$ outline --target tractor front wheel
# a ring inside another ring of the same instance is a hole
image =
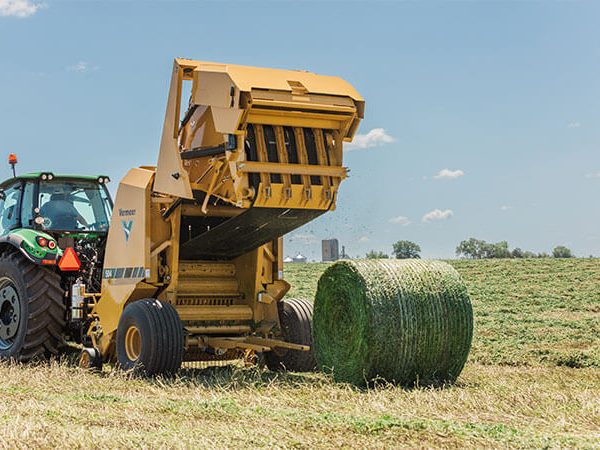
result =
[[[25,362],[38,357],[45,357],[57,354],[60,346],[64,343],[65,307],[63,292],[60,283],[60,276],[46,268],[33,264],[20,254],[13,251],[6,251],[0,254],[0,358]]]
[[[291,298],[282,300],[279,304],[279,314],[282,337],[286,342],[310,346],[312,348],[308,351],[303,351],[280,348],[275,348],[271,351],[265,354],[265,361],[269,369],[279,371],[283,370],[303,372],[313,371],[316,367],[313,349],[312,321],[313,309],[313,305],[308,300]]]
[[[118,324],[116,342],[117,358],[121,368],[142,375],[151,376],[164,375],[169,376],[175,374],[181,366],[183,353],[183,335],[182,324],[176,311],[171,304],[153,299],[143,299],[131,303],[125,307]]]

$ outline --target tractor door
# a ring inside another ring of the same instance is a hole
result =
[[[22,187],[23,197],[21,201],[21,206],[20,227],[31,229],[35,228],[34,217],[34,208],[38,205],[34,205],[34,192],[36,187],[36,183],[32,181],[28,182],[26,181]]]

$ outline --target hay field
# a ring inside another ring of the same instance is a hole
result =
[[[600,438],[600,264],[597,260],[545,260],[450,261],[465,279],[472,298],[475,317],[474,343],[470,358],[456,385],[440,389],[427,388],[407,390],[392,386],[361,390],[346,384],[337,384],[321,374],[276,374],[256,368],[233,366],[199,370],[185,369],[176,380],[135,380],[121,373],[105,371],[101,376],[83,372],[65,360],[37,366],[0,364],[0,448],[61,447],[87,447],[116,448],[139,446],[147,448],[247,447],[424,447],[457,448],[466,446],[539,448],[578,447],[598,448]],[[286,278],[295,285],[291,295],[311,297],[324,264],[286,265]]]

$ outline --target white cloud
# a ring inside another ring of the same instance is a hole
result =
[[[361,236],[358,240],[358,242],[363,243],[369,242],[370,240],[371,239],[367,236]]]
[[[80,73],[84,73],[92,71],[98,70],[98,66],[92,66],[87,62],[83,61],[79,61],[79,62],[73,65],[67,67],[66,70],[68,71]]]
[[[455,170],[452,170],[445,168],[441,170],[432,178],[439,180],[446,180],[455,179],[464,176],[464,171],[463,171],[459,169]]]
[[[506,205],[502,205],[501,207],[500,205],[500,210],[504,211],[508,211],[508,210],[512,209],[512,206]]]
[[[0,16],[5,17],[12,17],[25,18],[33,15],[40,9],[44,7],[44,5],[40,3],[29,0],[0,0]]]
[[[392,136],[388,135],[383,128],[374,128],[366,134],[359,134],[355,135],[353,141],[344,145],[344,150],[351,151],[351,150],[364,149],[375,147],[394,142],[395,140]]]
[[[444,220],[448,219],[454,215],[453,211],[449,209],[443,211],[439,209],[435,209],[423,215],[422,222],[426,223],[434,221]]]
[[[600,171],[592,173],[590,173],[586,174],[585,177],[588,178],[600,178]]]
[[[567,125],[568,128],[577,128],[581,127],[581,123],[576,121],[571,121],[573,122],[569,122]]]
[[[403,216],[398,216],[390,219],[389,218],[389,222],[397,225],[401,225],[406,226],[410,224],[411,223],[409,219],[407,217]]]

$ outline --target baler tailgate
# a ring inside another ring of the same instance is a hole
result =
[[[210,202],[225,202],[241,208],[279,208],[329,210],[334,208],[336,193],[340,183],[348,174],[342,166],[342,142],[352,138],[364,112],[364,100],[345,80],[305,72],[255,68],[177,59],[165,123],[174,125],[165,127],[155,182],[155,190],[189,199],[202,197],[202,210],[207,215]],[[181,101],[181,82],[186,79],[192,81],[190,106],[180,127],[177,122]]]

